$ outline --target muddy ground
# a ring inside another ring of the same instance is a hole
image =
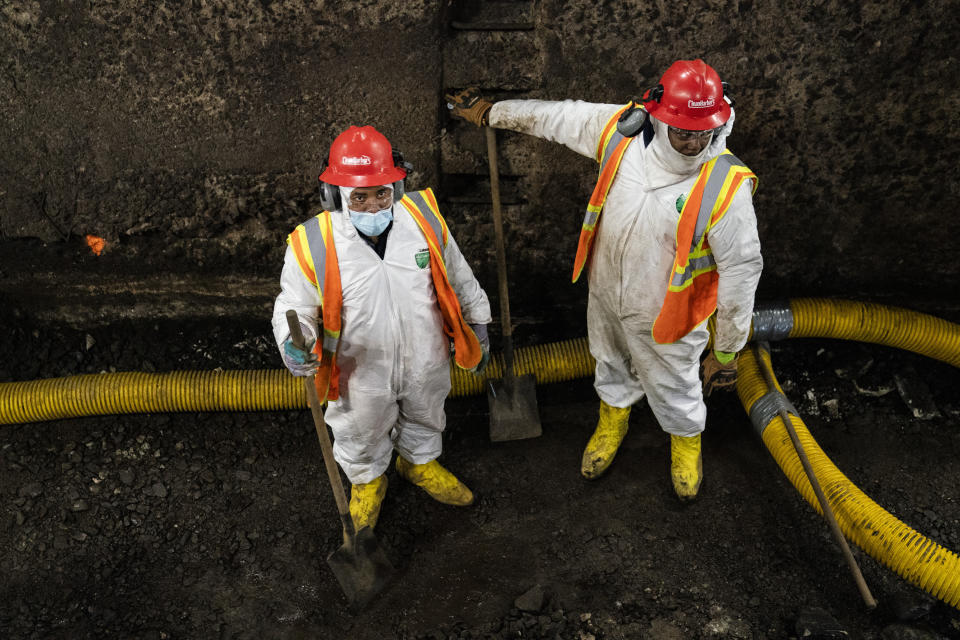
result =
[[[59,639],[267,638],[396,639],[499,638],[627,639],[852,637],[857,638],[960,638],[960,612],[923,594],[857,548],[853,549],[880,607],[867,612],[828,527],[796,493],[759,440],[734,394],[711,398],[704,447],[705,480],[699,500],[687,507],[677,503],[668,481],[669,443],[642,402],[631,415],[631,430],[609,474],[590,483],[579,476],[580,453],[595,424],[597,402],[589,379],[538,388],[544,435],[535,440],[490,444],[486,398],[450,399],[443,462],[473,488],[479,501],[461,510],[439,504],[392,472],[377,534],[399,571],[390,589],[360,615],[351,614],[324,557],[340,543],[340,527],[308,411],[104,416],[0,427],[0,637]],[[943,364],[889,348],[824,340],[797,340],[773,345],[776,373],[821,446],[854,483],[899,518],[953,551],[960,549],[960,503],[957,488],[960,448],[960,371]],[[265,323],[127,324],[87,331],[28,326],[5,316],[1,382],[105,371],[278,368],[280,364]],[[895,376],[929,392],[940,416],[915,419],[896,388]],[[817,611],[835,621],[808,622]]]

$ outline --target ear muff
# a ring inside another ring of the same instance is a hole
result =
[[[341,197],[339,187],[321,181],[320,186],[320,197],[321,205],[325,210],[333,212],[341,209]]]
[[[333,212],[341,209],[341,195],[338,187],[320,180],[319,183],[319,192],[321,205],[325,210]],[[327,167],[327,162],[324,161],[319,175],[323,174]]]
[[[631,100],[631,106],[624,111],[618,119],[616,127],[618,132],[625,137],[634,137],[641,131],[648,118],[648,113],[645,109],[641,108],[635,100]]]
[[[394,149],[392,152],[394,164],[395,166],[404,170],[408,175],[414,168],[412,164],[404,160],[402,153],[398,150]],[[400,180],[393,183],[393,199],[394,203],[398,203],[403,198],[405,193],[403,180]]]

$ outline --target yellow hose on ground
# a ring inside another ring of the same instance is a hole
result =
[[[303,385],[284,370],[234,371],[175,372],[162,374],[130,373],[88,374],[48,380],[0,384],[0,425],[96,415],[152,412],[277,410],[307,408]],[[912,583],[960,609],[960,569],[956,555],[902,523],[874,503],[837,470],[798,417],[790,417],[845,534],[860,547]],[[793,299],[788,307],[759,310],[754,314],[753,338],[760,340],[805,337],[852,339],[898,347],[960,367],[960,326],[922,313],[867,303],[822,299]],[[595,365],[584,338],[551,344],[520,348],[515,351],[515,374],[533,373],[540,384],[569,380],[592,375]],[[762,440],[798,491],[819,511],[819,507],[781,419],[773,412],[762,428]],[[751,419],[768,411],[771,399],[788,404],[780,389],[767,390],[751,353],[747,350],[741,355],[738,394]],[[486,385],[484,379],[454,368],[451,397],[482,393]],[[503,361],[499,354],[492,359],[485,377],[496,379],[502,377]]]
[[[794,319],[794,326],[788,337],[814,337],[844,339],[879,344],[906,350],[960,367],[960,325],[925,314],[900,308],[869,303],[840,300],[810,298],[791,300],[789,305]]]
[[[819,446],[799,416],[791,411],[789,417],[841,528],[847,538],[909,582],[956,608],[960,608],[960,557],[902,522],[878,505],[841,473]],[[786,312],[792,315],[788,337],[814,337],[852,339],[901,348],[960,366],[960,326],[917,312],[865,303],[822,299],[794,299]],[[751,348],[741,351],[737,389],[741,402],[761,434],[761,439],[789,480],[809,504],[822,515],[821,508],[782,419],[772,406],[790,406],[774,375],[774,389],[768,388]],[[760,356],[769,364],[769,353],[763,349]]]
[[[306,398],[301,381],[282,369],[243,371],[193,371],[162,373],[115,373],[87,374],[18,383],[0,383],[0,424],[14,424],[98,415],[193,411],[249,411],[307,408]],[[514,352],[514,370],[517,375],[534,374],[539,384],[571,380],[593,374],[594,365],[585,337],[551,344],[519,348]],[[454,367],[451,376],[451,397],[480,394],[484,391],[485,378]],[[487,378],[498,379],[503,375],[503,356],[499,354],[493,356],[485,374]]]

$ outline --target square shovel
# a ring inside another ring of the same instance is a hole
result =
[[[539,437],[542,433],[536,398],[535,376],[531,374],[515,376],[513,365],[512,327],[510,315],[502,215],[500,203],[499,182],[495,130],[490,127],[485,127],[487,145],[497,258],[500,305],[504,352],[503,378],[499,381],[489,381],[487,397],[490,413],[490,439],[496,442]]]

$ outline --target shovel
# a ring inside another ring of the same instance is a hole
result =
[[[304,378],[304,384],[327,471],[332,487],[343,528],[343,545],[328,555],[327,562],[338,581],[352,609],[356,611],[362,608],[385,587],[394,573],[394,569],[370,528],[366,527],[356,531],[349,509],[338,467],[333,455],[331,442],[327,430],[318,393],[313,376]],[[294,345],[303,350],[305,342],[296,312],[288,309],[286,317]]]
[[[531,373],[515,377],[513,367],[512,326],[510,316],[502,217],[500,202],[498,166],[495,131],[490,127],[485,127],[487,145],[496,247],[504,360],[504,373],[501,382],[490,380],[487,396],[490,413],[490,440],[496,442],[539,437],[542,433],[536,399],[535,378]]]

